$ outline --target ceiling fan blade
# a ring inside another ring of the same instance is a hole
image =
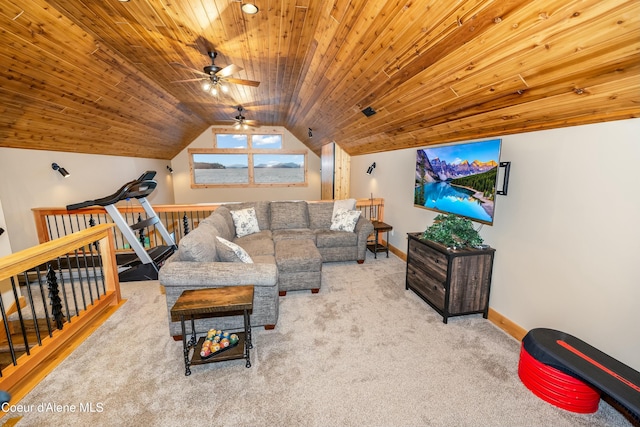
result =
[[[199,70],[194,69],[183,64],[175,62],[171,62],[170,65],[175,66],[182,67],[180,68],[186,69],[195,73],[208,77],[209,75]]]
[[[192,79],[188,79],[184,80],[172,81],[169,83],[178,83],[189,82],[200,81],[205,80],[202,78],[196,78]]]
[[[232,78],[226,78],[225,81],[226,81],[233,84],[237,84],[249,86],[258,87],[260,84],[260,82],[256,81],[240,79]]]
[[[219,77],[226,77],[234,74],[244,69],[234,64],[232,64],[223,68],[215,74]]]

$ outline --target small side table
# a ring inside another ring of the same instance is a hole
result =
[[[374,228],[374,238],[373,243],[367,244],[367,248],[374,253],[374,258],[378,259],[377,258],[377,252],[386,252],[388,259],[389,255],[389,250],[388,246],[389,238],[389,233],[393,228],[392,226],[383,222],[379,221],[372,221]],[[386,232],[386,246],[379,242],[379,232]]]
[[[191,374],[190,366],[195,365],[242,358],[246,359],[246,368],[251,367],[249,349],[253,348],[251,336],[251,328],[249,314],[253,306],[254,285],[187,290],[182,293],[171,310],[172,321],[181,321],[184,360],[186,377]],[[227,316],[241,311],[244,315],[244,332],[237,333],[239,340],[238,345],[205,359],[201,358],[200,353],[205,337],[196,338],[195,323],[195,318],[205,318],[217,316]],[[190,320],[191,325],[191,337],[187,339],[185,320]],[[190,358],[191,348],[193,352]]]

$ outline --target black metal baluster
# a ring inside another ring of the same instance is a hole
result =
[[[18,301],[19,301],[16,285],[14,277],[11,277],[12,291],[13,291],[14,299],[16,302],[16,306],[21,330],[27,355],[30,354],[27,335],[26,334],[26,329],[24,321],[24,318],[22,314],[22,310]],[[15,360],[14,363],[15,366]]]
[[[183,235],[186,236],[189,232],[189,227],[188,218],[186,212],[185,213],[183,217]]]
[[[96,240],[96,247],[99,270],[99,273],[100,271],[99,277],[102,284],[102,295],[106,295],[106,290],[105,277],[103,264],[102,259],[102,255],[100,251],[100,242]],[[96,282],[98,281],[96,278]]]
[[[71,314],[69,308],[68,300],[67,295],[65,283],[61,267],[60,268],[61,263],[61,259],[58,257],[59,273],[61,279],[63,300],[66,313],[66,318],[70,323],[71,319]],[[69,273],[69,281],[73,290],[74,285],[74,281],[72,271],[71,261],[69,256],[67,253],[66,258],[67,267],[66,268]]]
[[[66,228],[65,216],[63,215],[61,215],[62,226],[64,234],[65,237],[68,234]],[[73,228],[70,233],[69,234],[73,233]]]
[[[85,247],[82,247],[81,250],[84,263],[84,268],[86,277],[89,277],[87,255]],[[93,292],[90,285],[87,284],[87,289],[89,294],[90,304],[94,304]],[[85,286],[84,285],[84,281],[81,281],[81,285],[80,288],[84,290]],[[82,274],[80,271],[80,275],[82,278]],[[85,305],[85,309],[86,311],[86,307]]]
[[[0,314],[2,317],[4,326],[5,334],[6,338],[7,336],[7,344],[9,345],[9,349],[11,353],[13,353],[13,349],[11,337],[8,320],[2,299],[1,297],[0,300]],[[0,364],[0,377],[2,377],[2,367]],[[18,301],[16,301],[16,305],[19,305]]]
[[[59,295],[59,291],[57,279],[55,271],[50,263],[48,266],[47,278],[47,282],[52,315],[56,323],[56,327],[60,330],[63,329],[64,317],[62,310],[62,306],[61,301]]]
[[[95,241],[93,244],[89,246],[90,255],[89,259],[91,260],[91,267],[92,277],[87,276],[88,284],[89,288],[94,281],[96,292],[98,301],[101,297],[101,295],[98,284],[96,266],[95,264],[96,258],[100,259],[99,252],[95,255],[93,249],[94,247],[98,248],[99,241]]]
[[[38,345],[42,345],[41,337],[40,332],[37,316],[33,299],[33,294],[32,294],[30,281],[28,277],[28,272],[24,272],[24,278],[26,285],[27,293],[29,300],[29,305],[31,309],[32,317],[34,323],[34,327],[38,344]],[[39,277],[39,267],[36,267],[36,271]]]
[[[42,306],[43,304],[43,309],[45,313],[45,319],[47,326],[48,334],[51,338],[53,331],[51,325],[51,319],[49,315],[49,311],[47,305],[47,299],[45,296],[42,278],[40,274],[39,268],[37,268],[38,274],[38,283],[40,291]],[[47,268],[51,267],[47,263]]]
[[[49,241],[54,239],[53,235],[52,234],[52,228],[50,218],[50,216],[46,216],[47,229],[48,231],[49,237]]]
[[[75,286],[72,286],[71,289],[76,316],[79,312],[79,311],[77,299],[77,295],[76,291]],[[75,268],[78,272],[79,275],[81,275],[81,267],[79,261],[78,249],[75,249],[74,252],[75,257],[74,258],[76,263]],[[71,265],[70,267],[70,272],[71,270]]]
[[[5,333],[7,338],[7,343],[8,343],[13,365],[16,366],[16,360],[15,349],[14,349],[12,337],[10,332],[9,323],[3,303],[2,298],[0,298],[0,308],[3,319],[5,329]],[[20,305],[17,299],[16,301],[16,305],[19,309]],[[15,287],[14,281],[12,277],[12,287]],[[14,295],[17,293],[14,288]]]

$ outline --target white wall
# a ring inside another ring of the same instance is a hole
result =
[[[640,118],[606,123],[513,135],[503,137],[501,161],[512,161],[508,196],[497,196],[494,226],[482,226],[480,235],[496,250],[490,303],[491,307],[525,329],[544,327],[560,330],[576,336],[635,369],[640,371],[640,280],[638,270],[640,259],[640,198],[638,194],[638,168],[640,164]],[[394,227],[391,244],[406,253],[406,233],[422,231],[431,224],[436,213],[413,206],[413,189],[416,149],[352,157],[351,162],[351,197],[383,197],[385,201],[385,221]],[[374,161],[378,164],[373,176],[367,176],[364,171]]]
[[[308,187],[272,187],[250,188],[203,188],[191,189],[188,148],[213,148],[213,132],[211,127],[205,131],[186,148],[172,159],[171,166],[173,170],[173,180],[176,204],[210,203],[240,201],[277,200],[319,200],[321,196],[320,158],[310,150],[292,134],[284,128],[278,127],[265,127],[259,128],[267,132],[273,130],[281,131],[283,135],[283,149],[290,150],[308,150],[307,161],[307,167]],[[223,128],[226,126],[216,126],[216,128]]]
[[[174,204],[173,189],[170,176],[166,168],[170,162],[163,160],[57,152],[6,148],[0,148],[0,199],[3,205],[4,213],[13,251],[17,251],[37,245],[38,241],[31,209],[37,207],[64,207],[69,204],[105,197],[113,193],[126,183],[137,178],[147,170],[157,171],[156,179],[158,186],[148,199],[151,204]],[[64,178],[50,167],[54,161],[69,171],[71,176]]]

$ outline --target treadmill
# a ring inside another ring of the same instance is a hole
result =
[[[171,256],[177,248],[173,238],[162,223],[146,198],[150,194],[155,190],[157,183],[154,179],[156,171],[146,171],[140,177],[125,184],[113,194],[94,200],[89,200],[79,203],[67,205],[66,209],[70,211],[93,206],[103,206],[127,241],[135,254],[117,254],[118,272],[120,282],[148,280],[157,280],[159,269],[165,260]],[[118,201],[136,199],[143,208],[147,215],[146,219],[130,226],[115,205]],[[165,245],[161,245],[145,250],[144,246],[136,236],[135,232],[151,226],[155,226],[163,238]]]

